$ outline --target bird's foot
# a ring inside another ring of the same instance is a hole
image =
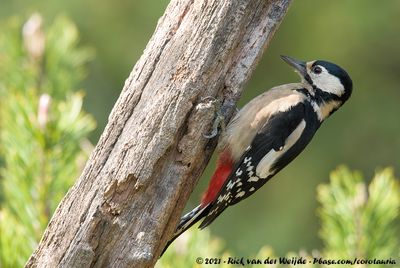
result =
[[[224,132],[225,130],[226,125],[225,124],[225,118],[221,111],[221,104],[218,100],[213,97],[206,97],[201,100],[203,101],[211,101],[215,108],[215,118],[213,124],[211,133],[207,134],[203,134],[203,138],[204,137],[208,139],[211,139],[217,136],[218,134],[218,128],[221,127],[221,131]]]

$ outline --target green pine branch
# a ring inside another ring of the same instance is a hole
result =
[[[352,172],[345,167],[341,167],[331,174],[331,183],[328,185],[321,185],[318,189],[318,199],[322,206],[319,211],[322,223],[321,233],[321,237],[325,244],[324,255],[334,258],[351,259],[351,258],[370,259],[388,259],[398,256],[399,246],[400,248],[398,230],[396,223],[399,219],[400,197],[400,191],[399,182],[394,178],[393,171],[388,168],[377,173],[371,183],[367,186],[359,172]]]
[[[76,26],[65,17],[58,17],[45,32],[40,15],[35,14],[24,24],[17,18],[11,19],[4,28],[6,29],[0,36],[0,156],[2,160],[0,182],[1,186],[0,203],[0,267],[22,267],[36,247],[50,218],[59,202],[78,175],[87,155],[81,145],[88,144],[86,138],[95,125],[93,118],[82,110],[83,93],[77,89],[86,72],[84,64],[94,55],[89,49],[76,47],[79,41]]]

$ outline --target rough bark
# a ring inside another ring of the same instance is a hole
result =
[[[110,115],[108,123],[80,178],[70,190],[58,207],[38,247],[25,267],[152,267],[176,225],[185,203],[209,159],[217,139],[208,140],[203,137],[203,133],[208,133],[214,117],[215,107],[209,97],[214,97],[222,103],[222,111],[227,119],[231,116],[244,84],[248,79],[262,53],[287,10],[291,0],[172,0],[158,23],[154,34],[126,82],[121,94]]]

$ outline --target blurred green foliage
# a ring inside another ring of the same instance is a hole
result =
[[[399,227],[396,223],[400,218],[400,186],[398,181],[394,178],[393,170],[387,168],[377,173],[368,187],[359,172],[352,172],[346,168],[341,167],[331,174],[331,181],[329,185],[320,185],[318,188],[318,199],[321,205],[319,212],[321,218],[322,224],[320,235],[325,244],[323,255],[332,258],[350,259],[354,258],[369,259],[386,259],[399,257],[400,241]]]
[[[79,173],[91,147],[86,138],[95,126],[95,121],[91,116],[82,111],[83,93],[76,88],[79,81],[84,77],[85,71],[83,66],[92,55],[90,50],[76,47],[78,39],[77,30],[74,24],[65,17],[58,17],[47,31],[43,32],[41,16],[35,14],[24,24],[17,17],[9,20],[0,36],[0,155],[2,162],[0,173],[0,267],[22,267],[37,245],[50,218],[60,201]]]
[[[359,172],[354,172],[343,166],[336,169],[331,175],[329,184],[319,185],[317,193],[320,206],[318,210],[321,224],[320,235],[324,245],[323,250],[313,250],[312,254],[302,251],[298,253],[291,252],[283,256],[278,257],[270,247],[264,247],[256,254],[252,256],[246,256],[226,251],[223,243],[219,239],[211,238],[208,230],[190,229],[174,242],[157,263],[156,268],[196,268],[212,266],[228,268],[233,266],[230,260],[242,261],[246,267],[298,267],[311,268],[337,266],[327,264],[328,262],[345,261],[356,262],[343,267],[349,267],[355,265],[355,267],[400,267],[400,252],[399,229],[395,222],[400,219],[400,184],[394,177],[392,170],[388,168],[378,172],[368,186]],[[374,261],[378,264],[364,265],[363,261]],[[221,264],[216,265],[206,264],[207,259],[212,262]],[[283,262],[283,258],[292,261],[291,265]],[[293,262],[305,260],[305,264],[300,265]],[[240,241],[242,234],[238,234],[234,237]],[[250,263],[260,260],[263,265]],[[263,264],[268,259],[270,264]],[[392,262],[397,264],[386,264]]]
[[[400,113],[398,102],[400,98],[400,52],[400,26],[399,22],[400,0],[377,1],[351,0],[322,1],[318,0],[300,0],[293,3],[247,86],[238,107],[272,86],[299,80],[292,70],[278,58],[282,54],[306,60],[317,59],[327,59],[340,65],[348,71],[354,82],[354,92],[350,100],[321,127],[312,142],[300,156],[251,198],[227,210],[210,227],[212,233],[223,238],[235,252],[246,255],[255,252],[265,244],[271,245],[279,256],[301,248],[307,250],[323,247],[315,231],[318,227],[316,213],[317,203],[314,197],[314,189],[329,172],[340,164],[344,163],[361,171],[371,177],[376,167],[393,166],[395,170],[400,170],[400,126],[397,117]],[[96,117],[99,127],[92,133],[91,140],[96,142],[106,123],[111,109],[134,64],[141,54],[167,4],[168,0],[140,1],[119,0],[115,1],[81,0],[58,1],[46,0],[1,0],[0,21],[14,14],[27,16],[35,11],[42,13],[49,24],[58,13],[67,14],[77,25],[81,33],[81,42],[96,49],[96,57],[89,65],[88,77],[79,85],[88,89],[84,108]],[[203,176],[188,205],[187,210],[196,206],[214,168],[214,158]],[[240,241],[233,234],[242,233]]]

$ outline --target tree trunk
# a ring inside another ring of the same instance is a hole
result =
[[[209,133],[215,113],[215,106],[210,97],[214,97],[222,103],[222,113],[229,119],[244,86],[262,53],[287,10],[291,0],[172,0],[158,23],[156,30],[142,56],[133,69],[110,116],[109,121],[81,176],[61,202],[46,230],[38,248],[29,259],[26,267],[151,267],[155,264],[161,251],[175,228],[183,208],[199,177],[202,173],[216,145],[216,139],[208,140],[202,134]]]

